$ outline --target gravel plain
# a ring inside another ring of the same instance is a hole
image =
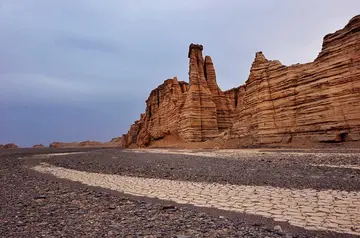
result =
[[[119,151],[115,150],[106,150],[66,156],[67,160],[59,156],[49,158],[43,157],[37,161],[48,162],[54,165],[67,168],[91,172],[105,173],[152,178],[162,178],[174,180],[201,182],[212,182],[228,184],[267,186],[286,188],[292,188],[333,189],[349,191],[360,191],[360,170],[341,168],[341,165],[354,166],[360,167],[360,153],[339,153],[335,151],[325,151],[319,150],[315,152],[281,151],[282,152],[263,150],[227,150],[223,152],[215,151],[172,151],[172,154],[168,154],[168,150],[132,150]],[[330,166],[315,166],[324,164]],[[340,167],[332,167],[334,165]]]
[[[38,150],[14,150],[0,153],[1,198],[0,205],[0,237],[7,237],[221,237],[356,237],[358,227],[350,227],[350,232],[337,232],[312,229],[308,230],[282,221],[260,215],[221,209],[198,206],[190,202],[186,204],[165,199],[153,198],[144,194],[130,194],[99,186],[88,185],[32,170],[43,163],[54,166],[81,172],[132,177],[139,179],[152,179],[196,183],[210,183],[231,186],[269,186],[278,189],[304,189],[320,191],[329,190],[336,190],[354,193],[360,190],[360,154],[355,150],[350,152],[324,151],[281,151],[254,150],[224,151],[174,151],[170,154],[165,150],[149,151],[143,150],[93,149],[74,150],[36,149]]]

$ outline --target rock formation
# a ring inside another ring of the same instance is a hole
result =
[[[181,81],[180,82],[176,78],[165,80],[163,84],[151,92],[149,97],[146,102],[146,112],[140,116],[140,120],[136,121],[130,128],[129,132],[125,136],[126,145],[133,144],[144,146],[149,144],[150,140],[154,140],[160,139],[169,134],[177,134],[179,126],[181,109],[184,105],[188,89],[188,84]]]
[[[189,78],[190,82],[184,106],[181,113],[180,120],[181,120],[179,133],[182,138],[187,141],[203,141],[207,139],[212,139],[218,136],[217,114],[216,105],[212,99],[212,96],[205,77],[205,67],[202,52],[203,46],[199,45],[191,44],[189,48]]]
[[[354,140],[360,140],[360,106],[359,102],[360,90],[360,16],[356,16],[348,23],[345,28],[329,35],[325,36],[322,49],[315,61],[311,63],[294,65],[287,67],[276,61],[267,60],[262,52],[258,52],[252,65],[249,78],[244,86],[244,91],[238,89],[234,122],[231,132],[233,138],[245,138],[252,144],[284,143],[294,140],[309,140],[316,142]]]
[[[37,145],[33,145],[32,148],[44,148],[46,147],[42,144],[35,144]]]
[[[19,148],[16,144],[12,143],[7,143],[9,144],[1,145],[0,148],[3,149],[12,149]]]
[[[219,132],[221,132],[231,127],[232,125],[232,119],[234,108],[231,103],[231,101],[219,87],[216,80],[216,75],[214,66],[212,60],[210,56],[206,56],[204,64],[205,64],[205,77],[207,81],[207,84],[210,90],[212,99],[216,106],[216,115]]]
[[[151,92],[146,104],[146,111],[131,127],[128,133],[122,136],[124,145],[145,146],[170,134],[178,136],[183,140],[189,142],[207,141],[216,138],[223,138],[224,133],[228,134],[228,138],[241,141],[241,145],[252,144],[287,143],[298,141],[326,142],[335,141],[360,140],[360,16],[355,16],[343,29],[324,37],[322,49],[315,61],[310,63],[287,66],[283,65],[277,60],[268,60],[261,51],[256,54],[255,59],[251,67],[249,77],[244,85],[224,92],[220,90],[217,84],[214,64],[209,56],[202,57],[203,45],[191,44],[189,48],[189,84],[176,78],[165,80],[163,84]]]
[[[124,140],[124,139],[123,135],[122,137],[113,138],[111,141],[107,142],[89,141],[90,140],[79,142],[53,142],[48,146],[51,148],[91,148],[114,147],[125,147],[126,144]]]
[[[111,147],[125,147],[126,143],[125,142],[124,137],[120,136],[122,137],[117,137],[112,139],[110,142],[106,142],[105,144]]]
[[[232,123],[233,109],[230,99],[219,88],[217,84],[215,70],[210,56],[206,56],[204,60],[202,53],[203,45],[190,44],[188,56],[190,61],[189,72],[190,84],[180,81],[176,78],[165,80],[163,84],[151,92],[149,97],[146,102],[146,112],[140,116],[140,120],[136,121],[130,128],[129,132],[123,136],[127,146],[133,144],[140,146],[147,146],[151,141],[161,139],[168,135],[174,135],[178,136],[185,141],[199,142],[213,139],[219,136],[219,133],[231,127]]]

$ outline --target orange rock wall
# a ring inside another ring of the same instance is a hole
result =
[[[345,28],[329,35],[325,36],[321,53],[312,63],[294,65],[287,67],[283,65],[278,61],[268,61],[261,52],[257,53],[251,68],[249,77],[244,86],[244,92],[239,92],[237,96],[238,100],[238,105],[235,111],[234,123],[231,132],[233,138],[247,137],[249,144],[264,144],[280,142],[285,143],[295,140],[308,140],[316,142],[351,140],[360,140],[360,16],[352,19]]]
[[[177,78],[165,80],[163,84],[151,92],[149,97],[146,102],[146,112],[142,114],[140,120],[136,121],[131,127],[128,133],[123,137],[127,139],[127,145],[136,143],[139,146],[146,146],[153,140],[161,139],[167,135],[174,135],[178,136],[185,141],[204,141],[216,138],[220,132],[231,127],[232,123],[233,109],[231,102],[219,88],[216,81],[215,70],[211,58],[207,56],[203,58],[201,45],[191,44],[189,48],[189,73],[190,83],[179,81]]]
[[[180,82],[176,78],[165,80],[163,84],[151,92],[150,96],[146,102],[146,112],[141,117],[138,123],[139,129],[136,140],[136,144],[140,146],[148,145],[151,140],[161,139],[168,134],[178,134],[181,110],[184,105],[188,89],[188,84],[181,81]]]
[[[192,142],[206,141],[223,136],[222,131],[229,133],[231,139],[241,139],[243,144],[291,143],[298,140],[318,142],[356,140],[360,138],[360,16],[355,16],[343,29],[324,37],[322,50],[314,62],[288,66],[282,65],[278,60],[268,60],[261,51],[256,54],[255,59],[251,67],[249,77],[244,85],[224,92],[217,86],[215,69],[212,60],[208,55],[203,59],[201,45],[191,44],[189,48],[189,84],[177,80],[177,78],[167,80],[152,92],[146,102],[146,111],[139,120],[134,123],[127,134],[123,136],[127,146],[134,143],[140,146],[146,146],[153,140],[160,139],[169,134],[176,134],[185,141]]]
[[[190,82],[184,106],[182,110],[180,118],[181,120],[179,133],[182,138],[187,141],[202,141],[215,138],[219,133],[217,121],[217,110],[215,102],[212,99],[212,95],[207,83],[207,79],[205,77],[205,73],[204,60],[202,54],[203,46],[191,44],[189,50],[189,57],[190,61],[189,66],[189,78]]]

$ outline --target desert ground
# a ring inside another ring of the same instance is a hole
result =
[[[251,149],[224,150],[138,149],[103,149],[99,148],[73,149],[10,149],[0,151],[0,237],[7,237],[220,237],[360,237],[360,150],[356,149]]]

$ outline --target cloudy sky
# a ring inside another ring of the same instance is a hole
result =
[[[247,78],[256,51],[263,51],[267,59],[277,59],[286,65],[311,61],[316,57],[321,48],[323,36],[343,27],[352,17],[359,13],[360,0],[306,0],[300,1],[276,0],[269,1],[257,0],[108,0],[0,0],[0,143],[14,142],[22,146],[30,146],[37,143],[48,144],[53,141],[75,141],[90,140],[107,141],[126,132],[130,125],[145,108],[145,101],[150,91],[166,79],[176,76],[181,80],[188,80],[188,46],[191,42],[204,44],[204,53],[212,56],[216,68],[219,86],[224,90],[243,84]]]

